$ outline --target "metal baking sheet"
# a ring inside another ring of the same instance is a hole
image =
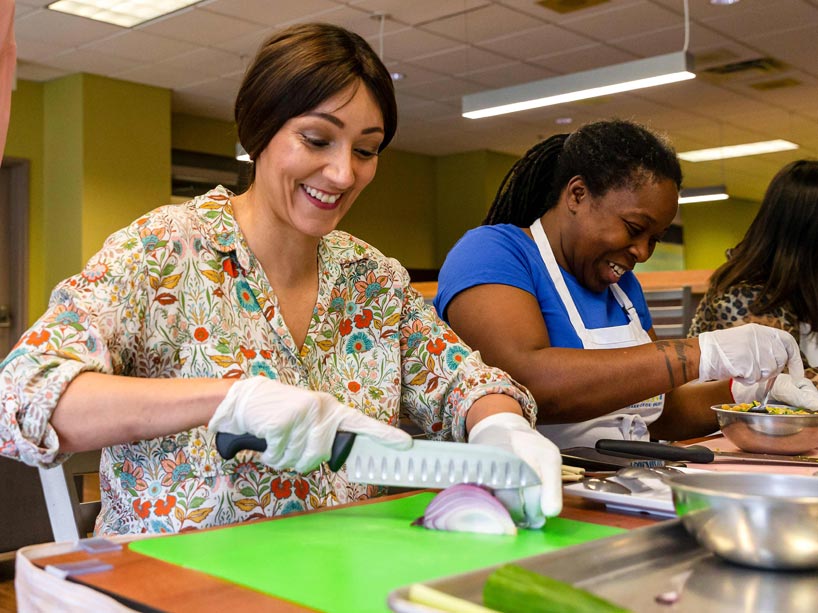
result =
[[[734,612],[763,612],[814,613],[818,608],[818,571],[786,572],[751,569],[723,561],[699,546],[677,519],[554,552],[521,559],[514,563],[531,570],[570,583],[594,593],[636,613],[701,613],[705,611]],[[497,566],[427,582],[423,585],[472,602],[482,604],[482,588],[487,577]],[[390,593],[388,605],[395,613],[429,613],[435,610],[408,602],[408,585]],[[678,596],[673,604],[661,604],[673,591]]]

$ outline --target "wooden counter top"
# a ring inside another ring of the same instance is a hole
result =
[[[712,270],[679,270],[675,271],[655,271],[635,272],[636,276],[644,290],[666,289],[690,286],[692,294],[704,294],[708,286],[709,280]]]

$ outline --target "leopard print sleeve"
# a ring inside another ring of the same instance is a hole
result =
[[[688,333],[688,337],[695,337],[703,332],[723,329],[748,323],[757,323],[782,329],[792,334],[796,341],[800,343],[800,331],[799,322],[794,312],[787,306],[780,306],[772,311],[761,316],[750,313],[750,306],[760,293],[762,288],[757,285],[741,284],[729,288],[725,293],[716,293],[710,287],[698,306]],[[810,367],[806,369],[805,376],[818,386],[818,368]],[[802,360],[807,363],[806,358],[802,352]]]

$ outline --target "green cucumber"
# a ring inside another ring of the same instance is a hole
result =
[[[512,564],[506,564],[492,573],[486,581],[483,591],[483,605],[503,613],[627,613],[627,609],[622,608],[589,592],[566,583],[547,577]]]

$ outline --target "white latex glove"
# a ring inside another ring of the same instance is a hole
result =
[[[818,390],[810,380],[803,377],[797,378],[787,374],[780,374],[775,379],[770,391],[770,403],[776,402],[782,404],[814,411],[818,411]],[[765,394],[766,382],[749,385],[744,385],[734,380],[731,385],[731,392],[736,403],[749,403],[755,400],[762,401]]]
[[[804,371],[797,342],[788,332],[775,328],[752,323],[735,327],[702,333],[698,336],[701,355],[699,366],[699,379],[703,381],[733,379],[744,384],[749,384],[770,378],[787,368],[794,377],[803,377]]]
[[[546,518],[558,515],[562,508],[561,456],[558,447],[531,427],[526,419],[520,415],[512,413],[498,413],[487,417],[478,422],[469,432],[469,443],[494,446],[512,452],[530,465],[540,478],[541,484],[537,486],[526,487],[521,491],[509,489],[495,490],[495,495],[510,512],[513,519],[519,526],[527,528],[540,528],[545,524]]]
[[[263,376],[257,376],[236,382],[216,410],[207,427],[210,432],[224,432],[232,434],[250,434],[266,440],[267,448],[261,455],[262,462],[276,469],[293,469],[301,473],[308,472],[330,457],[333,441],[337,430],[367,435],[390,447],[404,450],[412,446],[412,439],[408,433],[369,417],[359,411],[341,403],[330,394],[287,385]]]

